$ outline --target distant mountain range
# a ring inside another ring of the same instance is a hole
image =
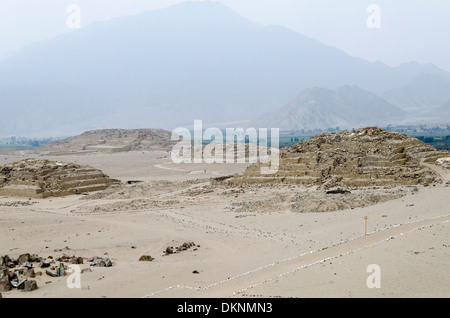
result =
[[[375,94],[364,90],[356,86],[344,86],[333,90],[322,88],[305,89],[294,99],[289,103],[273,112],[269,112],[250,122],[250,126],[257,127],[277,127],[281,130],[308,130],[334,128],[346,129],[353,128],[358,128],[362,126],[375,125],[384,126],[396,120],[402,119],[406,114],[403,110],[387,102]]]
[[[445,102],[450,99],[450,80],[438,75],[435,75],[426,73],[413,79],[404,86],[399,88],[389,90],[381,94],[384,99],[399,107],[406,109],[415,107],[434,106],[441,105]]]
[[[397,67],[390,67],[380,62],[372,63],[352,56],[284,27],[258,24],[239,15],[219,2],[186,2],[168,8],[96,23],[82,29],[32,44],[0,63],[0,136],[17,135],[64,136],[77,134],[87,130],[106,128],[161,128],[170,130],[179,126],[192,125],[194,119],[202,119],[206,125],[255,119],[284,105],[306,88],[323,87],[323,91],[310,90],[320,102],[321,108],[315,108],[310,104],[307,112],[297,114],[316,120],[316,127],[356,124],[361,117],[355,103],[344,105],[342,100],[353,100],[350,96],[344,97],[339,94],[356,94],[353,99],[368,101],[365,105],[358,104],[361,109],[369,110],[373,107],[380,107],[379,115],[390,107],[392,116],[403,116],[393,105],[404,108],[438,102],[446,97],[446,81],[450,81],[450,74],[430,64],[407,63]],[[442,79],[442,85],[435,87],[436,78]],[[417,96],[409,94],[421,92],[417,85],[425,90]],[[386,98],[382,103],[374,94]],[[331,105],[339,105],[339,110],[333,110]],[[301,122],[314,127],[304,118]],[[333,104],[323,105],[328,100]]]

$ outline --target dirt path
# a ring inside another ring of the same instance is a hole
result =
[[[442,167],[432,164],[426,163],[422,161],[421,164],[426,167],[437,173],[442,179],[444,183],[450,181],[450,170],[445,169]]]
[[[157,164],[153,166],[159,169],[162,169],[172,171],[181,172],[185,172],[190,173],[191,171],[189,170],[179,169],[167,167],[163,166],[163,164]]]
[[[145,295],[144,298],[155,297],[165,297],[169,292],[171,296],[179,297],[177,296],[185,297],[189,296],[200,297],[226,297],[237,296],[253,288],[291,274],[302,269],[326,262],[327,261],[348,255],[386,242],[397,237],[402,236],[417,230],[422,229],[436,225],[450,222],[450,215],[445,215],[440,217],[423,220],[405,224],[400,224],[396,226],[347,241],[340,244],[312,251],[288,258],[253,269],[222,281],[218,281],[202,287],[194,287],[181,284],[173,286]]]

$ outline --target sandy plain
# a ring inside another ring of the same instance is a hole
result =
[[[131,297],[135,298],[258,297],[450,297],[450,192],[448,171],[440,171],[444,182],[440,185],[411,189],[405,188],[400,198],[364,207],[332,212],[298,213],[283,208],[243,210],[238,207],[247,202],[265,202],[301,193],[318,191],[314,187],[294,186],[225,188],[210,186],[209,178],[242,172],[248,164],[173,164],[167,151],[45,156],[50,159],[90,165],[123,182],[120,186],[97,193],[56,198],[38,199],[0,197],[0,254],[15,257],[25,253],[56,257],[66,254],[86,257],[101,256],[111,258],[113,267],[93,267],[86,263],[80,266],[91,269],[81,275],[81,288],[68,288],[66,277],[51,277],[45,274],[36,278],[39,289],[27,293],[16,290],[2,293],[3,298],[18,297]],[[372,264],[379,265],[381,288],[368,288],[367,280],[371,274],[367,269]],[[175,254],[167,255],[163,252],[168,246],[179,246],[185,242],[194,242],[197,246]],[[0,162],[12,162],[26,158],[13,155],[1,155]],[[150,262],[139,262],[140,255],[150,255],[155,259]],[[366,236],[364,216],[368,216]],[[130,184],[126,181],[143,181]]]

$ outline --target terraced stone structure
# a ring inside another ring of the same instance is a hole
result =
[[[36,159],[28,159],[17,162],[3,165],[0,169],[0,195],[9,196],[22,196],[32,198],[44,198],[52,196],[64,196],[102,190],[119,181],[110,178],[101,171],[89,166],[82,166],[77,164]]]
[[[243,174],[231,177],[212,180],[212,184],[244,185],[248,184],[277,183],[313,185],[321,185],[325,189],[340,186],[359,187],[401,185],[427,185],[440,179],[439,175],[430,167],[437,159],[450,157],[450,153],[446,151],[439,151],[417,139],[403,134],[395,133],[374,127],[370,127],[336,133],[325,133],[314,137],[307,141],[302,141],[291,147],[281,149],[279,170],[276,174],[264,175],[260,173],[261,164],[255,164],[247,168]]]

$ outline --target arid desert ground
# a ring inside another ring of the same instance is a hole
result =
[[[210,186],[210,178],[243,172],[249,164],[173,164],[167,151],[132,151],[113,154],[71,154],[43,157],[47,159],[89,165],[122,182],[103,191],[86,194],[41,199],[0,197],[0,254],[15,258],[24,253],[36,254],[51,261],[65,255],[85,258],[80,288],[68,288],[67,277],[51,277],[35,264],[35,271],[43,274],[35,277],[39,289],[30,292],[12,291],[2,293],[3,298],[22,297],[168,297],[172,298],[217,297],[450,297],[450,223],[450,191],[448,170],[439,170],[443,183],[424,187],[397,187],[389,191],[396,197],[384,202],[373,202],[367,206],[329,212],[293,212],[282,205],[299,195],[320,193],[316,186],[282,185],[271,187],[250,185],[232,187]],[[368,267],[373,264],[378,265],[379,288],[370,288]],[[111,259],[112,267],[90,266],[88,259],[96,256]],[[2,164],[26,158],[16,154],[0,156]],[[175,250],[185,242],[194,242],[195,246],[182,250]],[[150,255],[153,261],[138,261],[142,255]],[[174,247],[175,253],[165,254],[166,247]],[[367,216],[367,235],[365,235],[365,216]],[[373,193],[385,190],[374,188]]]

